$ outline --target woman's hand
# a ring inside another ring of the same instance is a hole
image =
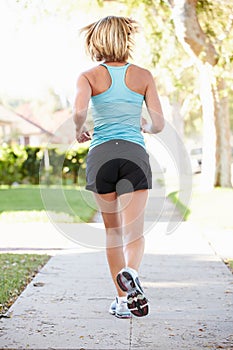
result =
[[[152,125],[147,122],[147,121],[143,116],[141,119],[141,131],[145,133],[152,133],[151,128]]]
[[[80,132],[77,132],[76,134],[76,138],[79,143],[83,143],[88,141],[92,139],[90,132],[85,128],[84,127],[80,135]]]

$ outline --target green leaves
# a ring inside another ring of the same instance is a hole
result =
[[[22,174],[20,171],[22,168],[23,164],[27,159],[27,153],[23,147],[16,145],[10,146],[10,148],[7,144],[3,144],[0,149],[0,184],[6,184],[10,185],[14,182],[18,182],[22,180]]]
[[[48,149],[49,154],[50,164],[49,174],[45,174],[45,169],[43,169],[43,162],[44,148],[42,147],[21,146],[17,145],[10,146],[10,145],[5,144],[0,147],[0,185],[12,185],[14,182],[19,183],[39,184],[40,176],[49,176],[49,183],[52,184],[56,178],[63,178],[64,182],[68,180],[72,183],[78,183],[83,185],[85,181],[85,158],[88,151],[88,147],[80,147],[77,149],[71,149],[66,152],[62,152],[56,147]]]

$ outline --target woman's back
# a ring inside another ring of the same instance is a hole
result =
[[[85,71],[85,75],[89,82],[91,86],[92,90],[92,96],[97,95],[106,91],[110,88],[112,81],[111,77],[108,71],[104,65],[100,65],[93,68],[86,72]],[[142,95],[145,95],[146,90],[148,82],[148,71],[136,65],[130,64],[126,72],[125,79],[125,83],[128,88],[133,91]],[[123,67],[126,65],[121,63],[111,62],[106,64],[110,67]]]
[[[145,71],[140,68],[135,66],[131,67],[130,63],[122,64],[116,64],[112,65],[108,64],[102,64],[88,72],[86,76],[90,84],[92,91],[92,114],[94,121],[94,133],[90,148],[92,148],[104,142],[116,139],[121,139],[133,142],[145,147],[144,139],[141,133],[141,119],[142,105],[144,100],[144,96],[146,88],[145,79],[140,78],[143,74],[139,75],[139,71]]]

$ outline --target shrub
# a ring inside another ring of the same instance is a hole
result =
[[[21,170],[23,179],[28,181],[29,183],[34,184],[39,184],[39,176],[40,164],[43,157],[43,150],[39,147],[35,147],[25,146],[25,150],[27,154],[27,159],[23,162]]]
[[[24,147],[22,146],[17,145],[9,146],[7,144],[3,144],[0,148],[0,184],[12,185],[15,182],[21,182],[23,178],[22,169],[24,163],[27,159],[28,156],[26,151]]]
[[[22,183],[39,184],[40,178],[47,184],[53,184],[60,180],[67,184],[67,182],[82,185],[85,183],[85,171],[86,163],[85,158],[89,149],[85,147],[75,148],[71,149],[66,152],[59,149],[59,147],[52,147],[48,149],[49,165],[45,170],[44,160],[45,147],[39,147],[23,146],[15,145],[11,146],[6,144],[0,147],[0,184],[11,185],[15,182]]]

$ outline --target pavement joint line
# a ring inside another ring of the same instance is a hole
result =
[[[133,326],[133,320],[131,317],[130,321],[129,336],[129,350],[133,349],[132,348],[132,340]]]
[[[221,235],[224,246],[219,247],[226,250],[219,250],[217,244],[220,240],[212,240],[213,236],[192,224],[182,223],[175,235],[166,236],[164,232],[165,224],[152,228],[147,237],[147,246],[142,267],[142,274],[147,282],[151,300],[158,300],[157,305],[152,310],[151,319],[139,321],[134,318],[117,329],[115,319],[111,320],[105,314],[100,317],[102,321],[95,331],[96,320],[100,319],[99,313],[112,298],[109,293],[105,295],[105,286],[102,277],[103,266],[107,269],[102,249],[93,249],[81,246],[71,246],[55,249],[48,247],[34,249],[46,253],[54,251],[55,256],[51,257],[47,272],[42,270],[36,282],[43,278],[47,278],[47,287],[39,289],[34,289],[31,284],[13,308],[16,313],[14,317],[1,320],[0,325],[3,331],[9,333],[0,335],[0,350],[118,350],[132,350],[141,349],[146,350],[183,349],[204,350],[204,348],[233,350],[232,317],[232,275],[224,263],[223,258],[232,246],[232,239],[224,241]],[[67,306],[73,311],[73,301],[76,297],[76,289],[70,281],[73,277],[79,283],[79,278],[83,280],[81,297],[86,297],[91,310],[87,311],[83,303],[85,313],[79,313],[80,327],[77,326],[76,316],[67,316]],[[85,275],[76,274],[78,265],[82,271],[83,266],[94,276],[93,283],[99,275],[102,280],[98,280],[99,290],[94,299],[91,291],[88,295],[86,287],[89,282]],[[54,325],[59,335],[58,341],[55,332],[50,334],[48,325],[53,326],[53,317],[57,317],[57,304],[62,297],[60,306],[65,308],[65,316]],[[124,333],[124,346],[120,347],[117,332]],[[100,306],[87,318],[86,312],[91,312],[96,299]],[[41,344],[39,338],[33,339],[34,334],[47,336]],[[72,286],[71,294],[64,297],[62,293]],[[85,337],[85,344],[78,338],[80,334]],[[69,329],[77,330],[77,337]],[[65,274],[73,267],[72,274]],[[178,313],[181,304],[183,314]],[[100,343],[94,344],[95,336]],[[5,247],[9,247],[9,243],[6,239]],[[44,306],[43,301],[48,299],[48,303]],[[208,281],[208,295],[205,290]],[[16,327],[20,328],[19,333],[15,332]],[[57,272],[60,279],[57,285]],[[26,318],[29,323],[29,328],[25,322]],[[18,242],[13,241],[14,248]],[[34,330],[42,332],[33,334]],[[89,258],[92,265],[87,264]],[[30,302],[34,302],[32,310]],[[59,287],[53,290],[52,286]],[[38,322],[37,315],[41,317]],[[50,305],[52,310],[47,310]]]

